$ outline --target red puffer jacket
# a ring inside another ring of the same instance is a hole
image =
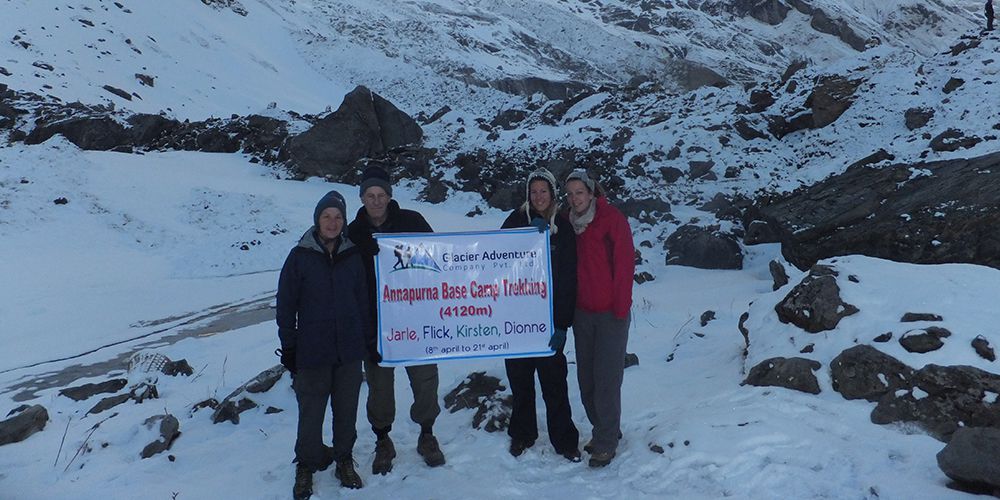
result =
[[[625,319],[629,314],[632,302],[632,287],[635,268],[634,246],[630,227],[626,218],[622,213],[607,203],[605,198],[597,196],[595,217],[582,234],[577,234],[577,276],[578,282],[577,307],[588,312],[612,312],[618,319]]]

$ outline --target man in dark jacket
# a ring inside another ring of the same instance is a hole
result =
[[[299,414],[295,447],[296,477],[292,495],[297,499],[308,498],[312,493],[312,474],[336,461],[335,475],[346,488],[362,488],[362,482],[354,468],[352,452],[356,437],[356,420],[362,374],[362,360],[366,356],[365,332],[369,330],[369,301],[361,254],[343,231],[347,204],[337,191],[331,191],[319,201],[314,211],[313,225],[288,255],[280,274],[276,302],[276,318],[281,349],[281,363],[292,373]],[[323,425],[328,405],[332,405],[333,443],[332,455],[322,441]]]
[[[372,470],[373,474],[386,474],[391,471],[396,452],[389,435],[395,416],[394,367],[380,367],[381,357],[377,349],[377,296],[374,257],[380,251],[372,233],[434,232],[419,212],[400,208],[393,198],[388,173],[380,167],[370,166],[363,172],[360,193],[363,206],[349,226],[348,232],[353,242],[361,248],[369,290],[369,317],[372,328],[367,332],[369,357],[364,363],[369,391],[366,407],[369,421],[376,436],[376,447]],[[410,409],[410,418],[422,427],[416,448],[428,466],[435,467],[445,464],[445,458],[433,433],[433,425],[440,412],[438,401],[439,370],[435,364],[406,367],[414,399]]]

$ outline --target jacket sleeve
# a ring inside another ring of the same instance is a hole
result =
[[[628,317],[632,303],[632,289],[635,271],[635,250],[630,227],[625,216],[615,209],[615,215],[610,234],[612,242],[613,281],[614,301],[613,312],[617,318],[624,319]]]
[[[369,285],[367,273],[362,261],[364,258],[360,252],[356,268],[356,286],[354,291],[358,306],[358,310],[361,321],[361,326],[365,339],[366,347],[370,352],[374,352],[377,347],[377,310],[373,309],[376,301],[374,293],[370,293],[369,289],[375,287],[374,282]]]
[[[435,232],[430,225],[422,215],[416,212],[415,211],[416,216],[414,222],[415,232]]]
[[[276,320],[278,327],[278,336],[282,347],[295,347],[297,339],[297,314],[299,303],[300,281],[296,255],[294,249],[287,257],[280,273],[276,299]]]
[[[555,328],[568,329],[573,325],[577,292],[577,262],[576,237],[569,222],[563,223],[561,219],[557,218],[557,222],[559,230],[557,234],[558,262],[554,263],[558,268],[558,282],[556,286],[554,297]]]

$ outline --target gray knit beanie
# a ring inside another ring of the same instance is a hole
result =
[[[369,166],[362,172],[362,180],[359,191],[359,196],[363,197],[367,189],[374,186],[381,187],[391,199],[392,195],[392,188],[390,184],[390,178],[388,172],[379,166]]]
[[[342,195],[334,189],[322,197],[317,204],[314,211],[314,224],[317,228],[319,226],[318,222],[321,214],[326,208],[336,208],[341,211],[341,216],[345,218],[345,222],[347,217],[346,202]]]
[[[578,180],[584,183],[587,187],[590,192],[593,193],[595,192],[595,181],[589,177],[586,171],[581,169],[578,169],[571,172],[566,180],[567,185],[571,180]]]

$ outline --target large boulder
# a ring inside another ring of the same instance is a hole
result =
[[[930,264],[945,263],[971,263],[1000,268],[1000,234],[995,229],[1000,226],[1000,152],[971,159],[958,159],[916,164],[899,164],[883,167],[853,165],[845,172],[779,199],[764,199],[755,215],[779,229],[783,256],[790,263],[804,270],[822,259],[839,255],[860,254],[901,262]]]
[[[857,79],[853,80],[839,75],[829,75],[818,78],[811,95],[807,98],[806,105],[811,108],[813,120],[812,128],[822,128],[836,121],[853,103],[856,99],[855,93],[862,80]]]
[[[743,383],[756,386],[777,386],[818,395],[821,391],[814,372],[822,366],[818,361],[797,357],[790,358],[776,357],[762,361],[752,368]]]
[[[786,295],[786,297],[774,307],[779,319],[782,323],[791,323],[810,333],[817,333],[834,329],[844,317],[857,313],[859,309],[853,305],[845,303],[840,296],[840,289],[836,279],[837,273],[831,266],[817,265],[812,267],[808,275]]]
[[[121,123],[110,117],[75,117],[50,123],[38,124],[27,136],[24,141],[26,145],[39,144],[46,141],[56,134],[61,134],[68,140],[80,148],[86,150],[109,150],[119,146],[130,144],[132,139],[130,132]]]
[[[320,120],[307,131],[290,139],[288,147],[288,155],[293,166],[306,175],[328,175],[338,179],[347,170],[352,168],[359,159],[380,155],[397,147],[421,142],[423,133],[418,123],[391,103],[363,86],[359,86],[346,95],[340,107],[334,112]]]
[[[937,455],[937,461],[940,468],[946,475],[967,489],[978,490],[1000,497],[1000,428],[962,427],[955,432],[949,442]]]
[[[31,406],[24,405],[12,411],[10,418],[0,422],[0,446],[12,443],[20,442],[26,439],[30,436],[44,429],[49,419],[47,409],[40,405],[35,405]]]
[[[861,344],[845,350],[832,360],[830,366],[833,389],[849,400],[858,399],[865,399],[872,402],[877,401],[885,394],[911,387],[911,381],[914,373],[912,369],[892,356],[887,355],[868,345]]]
[[[682,265],[705,269],[742,269],[743,261],[743,256],[741,248],[736,238],[731,234],[720,231],[718,227],[712,227],[706,228],[693,225],[684,225],[675,230],[665,242],[664,247],[667,252],[666,265]]]

